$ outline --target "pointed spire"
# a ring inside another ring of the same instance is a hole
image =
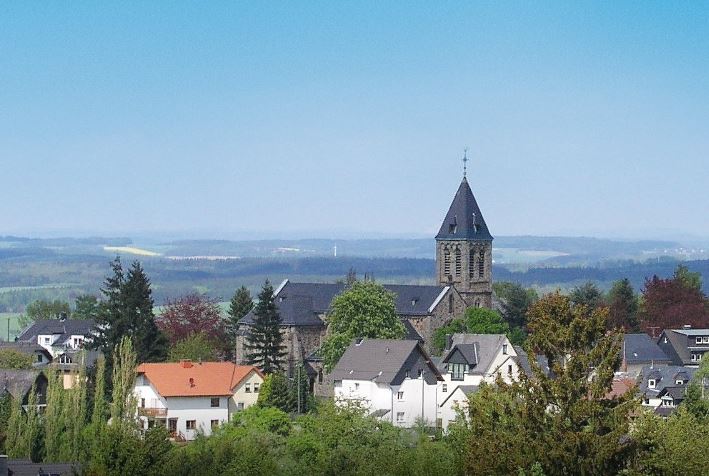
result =
[[[467,152],[468,148],[466,147],[464,150],[464,156],[462,160],[463,164],[463,178],[466,178],[467,172],[467,163],[468,159],[467,156]]]
[[[437,240],[481,240],[488,241],[493,239],[489,231],[485,221],[467,180],[464,176],[457,191],[444,220],[436,237]]]

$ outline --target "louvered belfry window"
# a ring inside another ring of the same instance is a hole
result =
[[[478,269],[479,277],[483,279],[485,272],[485,253],[484,249],[480,249],[478,259]]]
[[[455,273],[456,277],[460,277],[462,273],[462,261],[461,252],[460,248],[456,248],[455,251]]]
[[[443,251],[444,255],[444,275],[448,277],[451,273],[450,274],[451,268],[451,263],[450,250],[446,246]]]

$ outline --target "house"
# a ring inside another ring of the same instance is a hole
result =
[[[640,373],[643,367],[650,366],[656,367],[670,365],[672,361],[657,343],[648,335],[644,333],[636,334],[625,334],[621,351],[622,362],[621,366],[621,370],[629,375],[637,377]]]
[[[404,427],[412,427],[419,421],[427,422],[431,427],[436,421],[438,404],[436,387],[444,379],[418,340],[361,339],[352,342],[345,352],[332,372],[335,400],[338,405],[346,405],[354,401],[368,408],[370,413],[397,426]]]
[[[475,385],[458,385],[452,390],[442,394],[444,398],[439,405],[438,414],[437,427],[441,428],[445,431],[448,427],[458,416],[459,411],[465,411],[468,406],[468,398],[480,388]]]
[[[648,407],[654,408],[656,412],[666,416],[672,412],[681,402],[684,398],[687,386],[694,376],[697,369],[679,366],[673,366],[653,367],[647,366],[642,369],[640,379],[639,391],[642,397],[642,405]]]
[[[19,399],[22,405],[26,407],[28,403],[30,392],[34,386],[37,399],[37,406],[41,408],[46,407],[46,400],[48,380],[44,374],[39,370],[0,369],[0,395],[8,394],[14,399]]]
[[[482,382],[493,383],[499,375],[506,383],[517,379],[522,370],[518,356],[517,351],[506,336],[502,334],[452,334],[438,368],[443,373],[445,386],[441,385],[442,390],[451,390],[459,385],[470,385],[479,386]]]
[[[263,381],[263,374],[255,366],[239,366],[229,362],[206,362],[194,363],[188,360],[173,363],[143,363],[138,366],[134,390],[137,400],[139,413],[145,429],[157,424],[166,426],[174,438],[193,440],[199,431],[208,436],[215,427],[230,420],[233,414],[255,404]]]
[[[62,375],[63,386],[66,390],[72,388],[76,382],[82,367],[87,368],[95,366],[97,359],[101,356],[101,352],[96,350],[74,349],[67,349],[57,355],[50,365],[50,367],[58,370]]]
[[[35,463],[27,459],[10,459],[5,455],[0,455],[0,476],[69,476],[81,474],[81,466],[77,463]]]
[[[35,343],[43,347],[51,354],[52,358],[67,350],[76,350],[84,347],[84,343],[90,340],[95,329],[96,325],[94,320],[66,319],[45,319],[36,321],[21,333],[16,341]]]
[[[52,360],[52,355],[47,349],[34,342],[22,342],[19,341],[15,342],[0,342],[0,351],[5,350],[11,350],[32,356],[33,367],[43,367],[49,364]]]
[[[330,310],[332,299],[347,289],[344,283],[295,283],[285,279],[274,292],[276,305],[282,321],[281,327],[287,354],[287,370],[291,376],[296,366],[319,349],[326,330],[325,317]],[[386,289],[395,295],[396,312],[407,330],[406,339],[419,340],[426,346],[437,328],[446,324],[456,316],[462,315],[466,308],[466,303],[454,286],[395,285],[383,285]],[[246,356],[245,345],[249,327],[253,324],[253,310],[240,321],[240,329],[236,344],[237,363],[246,364]],[[316,365],[315,373],[323,370]]]
[[[707,351],[709,351],[709,329],[692,329],[690,325],[680,329],[676,329],[664,330],[660,335],[657,341],[658,345],[671,360],[673,365],[698,367]]]

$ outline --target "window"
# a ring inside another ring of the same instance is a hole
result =
[[[483,278],[485,273],[485,254],[484,249],[479,250],[478,261],[478,276],[479,278]]]
[[[454,311],[454,297],[452,293],[449,294],[448,305],[448,311],[449,313],[453,313]]]
[[[663,343],[666,343],[664,344],[668,343],[668,338],[665,336],[663,339]]]
[[[141,406],[140,404],[141,408],[145,408],[145,398],[141,398],[141,402],[140,400]]]
[[[186,423],[186,429],[189,430],[196,430],[196,420],[187,420]]]
[[[50,342],[50,338],[48,337],[44,337],[44,342],[45,344],[49,344]]]
[[[40,363],[43,361],[42,354],[37,354],[37,362]]]
[[[354,389],[357,390],[359,389],[360,384],[358,383],[354,383]]]
[[[210,406],[214,408],[216,407],[220,407],[220,399],[217,397],[215,397],[210,399]]]
[[[245,386],[245,393],[251,393],[251,385],[250,383],[246,383]]]
[[[323,383],[323,372],[321,368],[319,371],[318,369],[318,383],[321,384]]]
[[[696,342],[697,344],[701,344],[702,342],[702,337],[696,337]]]
[[[512,365],[508,365],[508,374],[511,375],[512,375],[513,371],[513,367]]]
[[[402,391],[398,391],[397,394],[397,399],[398,401],[402,401],[404,398],[404,392]]]
[[[649,379],[648,382],[648,388],[655,388],[656,386],[656,380],[654,379]]]
[[[404,421],[405,413],[403,412],[397,412],[396,417],[396,422],[399,423],[403,423]]]
[[[507,346],[508,348],[507,344],[503,344],[502,347],[502,351],[503,355],[507,355]]]
[[[458,247],[455,250],[455,273],[456,277],[460,277],[462,273],[462,264],[461,251]]]
[[[244,410],[244,403],[242,402],[237,402],[237,410],[240,411]]]
[[[468,266],[468,270],[469,278],[472,279],[475,277],[475,258],[476,250],[473,248],[468,249],[469,255],[468,259],[469,261]]]
[[[450,275],[450,268],[451,262],[450,251],[446,246],[443,251],[444,274],[446,277]]]
[[[684,383],[684,381],[680,379],[677,379],[675,383],[677,384],[675,385],[683,385]]]
[[[418,377],[423,377],[424,373],[424,370],[423,369],[419,369],[418,372]]]
[[[442,384],[442,391],[443,393],[447,393],[447,384]]]
[[[709,344],[709,336],[705,336],[707,337],[703,337],[703,343],[708,344]]]
[[[466,366],[465,364],[450,364],[450,368],[451,378],[453,380],[463,380]]]
[[[215,419],[214,419],[210,421],[210,426],[212,430],[216,429],[219,425],[219,420]]]
[[[258,382],[254,382],[253,385],[253,391],[254,393],[258,393],[259,392],[260,384]]]

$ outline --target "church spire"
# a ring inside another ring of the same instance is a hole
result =
[[[488,230],[487,225],[466,178],[464,174],[463,178],[437,235],[435,240],[480,240],[491,241],[493,238]]]
[[[467,156],[467,152],[468,148],[466,147],[464,150],[464,156],[462,160],[463,164],[463,178],[466,178],[467,172],[467,163],[468,159]]]

